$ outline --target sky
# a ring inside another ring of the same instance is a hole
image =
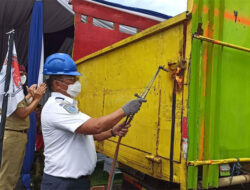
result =
[[[170,16],[174,16],[187,10],[187,0],[105,0],[107,1],[117,3],[124,5],[129,6],[140,8],[147,9],[162,13]]]

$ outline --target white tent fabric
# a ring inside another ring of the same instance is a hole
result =
[[[27,63],[28,38],[29,34],[29,27],[30,23],[33,4],[36,0],[1,0],[0,11],[0,65],[2,65],[7,51],[7,37],[6,32],[10,31],[11,29],[15,29],[15,34],[14,39],[16,43],[17,53],[20,64],[26,65]],[[44,33],[53,33],[67,28],[74,25],[74,15],[68,11],[59,3],[55,0],[43,0],[44,10]]]

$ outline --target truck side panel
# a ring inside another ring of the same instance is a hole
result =
[[[184,22],[187,18],[186,13],[184,13],[157,25],[91,55],[83,58],[77,61],[79,70],[83,75],[80,80],[83,86],[83,90],[78,99],[80,103],[80,109],[93,117],[98,117],[110,113],[119,108],[128,101],[135,98],[134,93],[140,94],[149,82],[160,65],[168,67],[168,63],[179,63],[183,58],[184,36]],[[135,169],[151,176],[165,180],[170,180],[170,164],[172,117],[172,103],[174,82],[173,81],[172,74],[161,71],[154,83],[147,97],[147,103],[143,104],[139,113],[135,115],[131,128],[128,134],[122,141],[119,153],[118,161]],[[181,169],[181,126],[183,103],[183,96],[182,91],[176,92],[175,120],[173,141],[174,145],[173,154],[173,181],[180,183]],[[115,146],[116,147],[117,138],[110,138],[112,139],[97,143],[97,150],[113,158]]]

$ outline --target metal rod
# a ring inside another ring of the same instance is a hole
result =
[[[227,177],[219,178],[219,187],[223,187],[228,186],[241,184],[248,183],[250,182],[250,175],[249,174],[245,175],[233,176],[232,180],[231,182],[231,177]]]
[[[118,154],[119,150],[120,144],[122,137],[119,137],[116,148],[112,164],[110,172],[108,181],[107,190],[111,190],[113,185],[114,177],[114,171],[117,161]]]
[[[116,164],[119,151],[119,148],[122,137],[119,137],[117,144],[116,149],[113,160],[108,181],[107,190],[111,190],[113,185],[114,177],[114,171]],[[140,96],[137,94],[135,94],[136,97],[145,99],[153,84],[160,70],[161,69],[167,72],[168,72],[163,66],[159,66],[156,72],[153,77],[148,84],[144,90],[141,94]],[[130,123],[133,119],[135,114],[134,114],[127,116],[124,127],[125,126]]]
[[[135,95],[136,97],[145,99],[153,84],[160,70],[164,70],[162,71],[168,72],[168,70],[163,67],[165,66],[159,66],[156,72],[150,81],[147,85],[143,92],[140,94],[140,96],[136,93]]]
[[[212,160],[196,161],[188,161],[187,164],[189,166],[193,166],[208,165],[213,165],[224,164],[228,163],[241,162],[250,162],[250,158],[233,158],[229,159],[225,159],[217,160]]]
[[[217,40],[203,36],[195,34],[194,33],[193,38],[194,38],[204,41],[205,41],[215,44],[224,46],[229,47],[235,49],[242,50],[240,51],[250,52],[250,49],[248,48],[247,48],[233,44],[224,42],[222,41]]]
[[[142,94],[141,93],[141,98],[144,98],[145,99],[154,82],[156,78],[156,77],[158,74],[160,70],[160,66],[159,66],[155,74],[151,80],[148,84],[146,88]]]

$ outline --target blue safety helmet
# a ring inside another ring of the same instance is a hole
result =
[[[53,54],[48,57],[47,58],[44,65],[44,69],[43,74],[48,75],[68,75],[77,76],[81,75],[78,71],[77,73],[77,68],[75,63],[73,59],[67,54],[63,53],[57,53]]]

